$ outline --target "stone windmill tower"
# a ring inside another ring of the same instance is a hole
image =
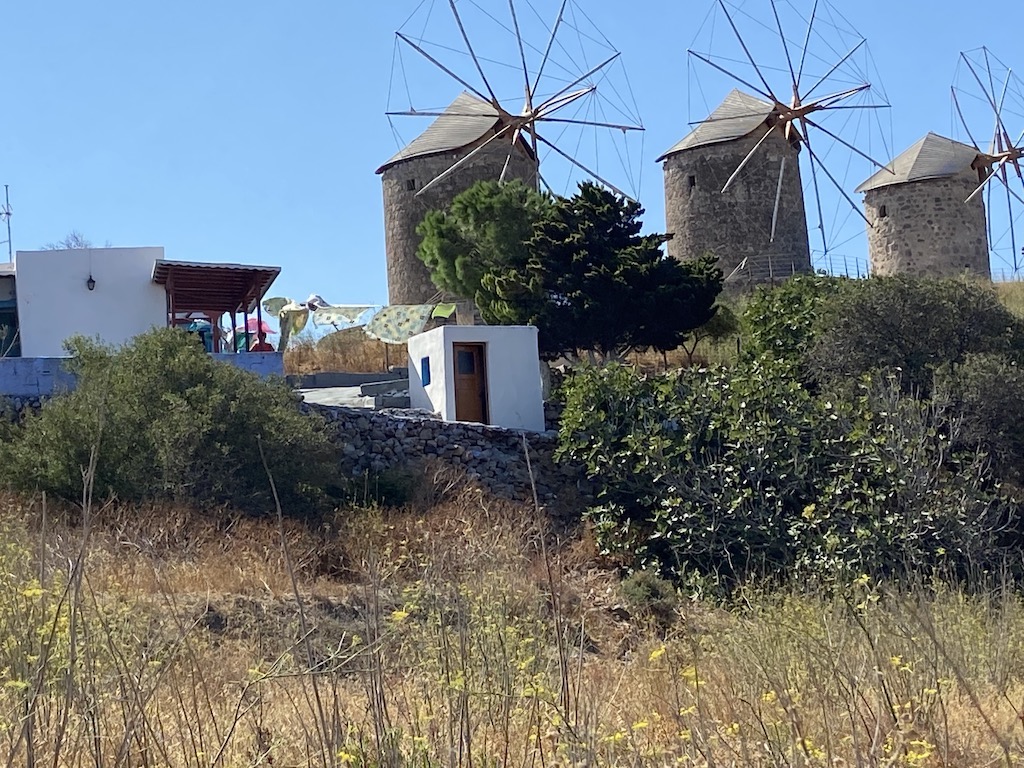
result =
[[[538,184],[538,163],[531,147],[521,139],[510,149],[509,142],[491,141],[496,136],[507,132],[507,124],[492,105],[468,93],[463,93],[420,135],[376,171],[382,176],[383,189],[389,304],[416,304],[429,302],[438,292],[417,252],[421,239],[415,230],[428,211],[447,208],[456,196],[480,180],[519,179],[532,187]],[[445,173],[457,165],[457,172]]]
[[[868,239],[871,270],[874,275],[908,275],[926,277],[948,277],[968,273],[988,278],[990,274],[986,211],[983,196],[972,194],[989,176],[991,168],[976,148],[930,132],[891,163],[892,172],[879,171],[858,187],[857,192],[864,193],[864,207],[868,223]]]
[[[695,259],[709,252],[717,256],[724,275],[738,275],[743,282],[766,282],[811,270],[811,259],[799,162],[799,143],[788,141],[783,132],[771,130],[778,122],[774,105],[734,89],[710,117],[658,159],[664,163],[667,232],[673,237],[668,244],[669,255],[682,260]],[[727,191],[722,189],[766,134],[756,158],[749,161]]]
[[[427,303],[438,293],[417,254],[420,239],[415,231],[428,211],[447,207],[457,195],[482,180],[504,181],[516,178],[539,189],[553,176],[549,160],[560,164],[572,174],[597,181],[623,195],[616,187],[596,172],[600,159],[587,157],[579,150],[584,137],[604,136],[623,157],[621,136],[644,129],[628,106],[622,106],[618,92],[630,92],[619,84],[620,53],[594,28],[576,0],[557,0],[553,22],[548,28],[534,0],[527,3],[530,13],[523,13],[521,0],[507,0],[507,20],[476,4],[448,2],[452,17],[446,25],[444,15],[431,13],[432,4],[410,18],[397,34],[395,64],[401,63],[401,52],[409,48],[432,65],[427,72],[444,74],[445,89],[454,79],[465,91],[443,111],[414,109],[405,64],[392,72],[393,87],[398,73],[410,102],[408,109],[387,112],[390,121],[393,116],[436,118],[426,130],[378,169],[383,184],[389,299],[392,304]],[[489,28],[486,59],[478,58],[469,31]],[[498,92],[517,94],[514,106],[498,98]],[[622,119],[613,123],[603,115],[606,106]],[[489,63],[494,72],[486,72],[482,62]],[[545,168],[542,176],[539,162],[543,156]]]
[[[664,166],[669,252],[680,259],[693,259],[711,251],[718,257],[728,285],[770,282],[813,269],[806,210],[811,205],[821,242],[821,256],[830,262],[832,250],[843,241],[829,230],[845,217],[825,211],[827,202],[863,215],[842,178],[853,165],[866,161],[880,170],[885,167],[857,146],[860,124],[874,125],[877,121],[860,119],[874,110],[889,109],[882,92],[870,83],[866,40],[851,28],[828,0],[763,4],[736,13],[734,4],[718,0],[704,26],[710,36],[705,51],[687,51],[698,63],[693,69],[743,88],[732,92],[680,142],[660,156]],[[714,29],[728,29],[726,40],[714,36]],[[708,92],[704,84],[698,84],[697,93]],[[764,34],[765,29],[777,31],[777,36]]]

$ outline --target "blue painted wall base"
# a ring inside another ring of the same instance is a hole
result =
[[[0,395],[12,397],[48,397],[74,388],[75,378],[65,370],[64,365],[68,358],[30,358],[10,357],[0,359]],[[211,356],[218,361],[231,364],[264,378],[274,376],[284,377],[283,355],[279,353],[245,353],[241,354],[220,354]]]

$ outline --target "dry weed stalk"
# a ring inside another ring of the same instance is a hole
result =
[[[285,524],[283,511],[222,543],[221,558],[246,562],[253,581],[283,579],[287,587],[245,600],[267,613],[264,623],[241,627],[222,595],[181,593],[178,560],[197,557],[196,547],[110,545],[110,534],[147,539],[143,524],[131,529],[115,507],[94,509],[88,496],[63,568],[55,567],[53,542],[73,530],[48,506],[45,516],[12,498],[5,499],[5,543],[0,550],[0,627],[11,639],[0,651],[7,681],[0,690],[0,715],[11,727],[0,730],[7,765],[88,766],[350,766],[619,765],[904,766],[1016,764],[1023,760],[1024,602],[1011,588],[975,596],[932,584],[905,591],[886,590],[864,578],[840,596],[751,589],[729,607],[686,601],[672,626],[645,621],[642,610],[623,615],[616,579],[578,556],[568,565],[538,506],[526,509],[468,492],[452,494],[435,509],[349,511],[348,559],[366,564],[354,583],[334,586],[331,598],[316,593],[328,583],[289,554],[300,537]],[[115,561],[150,567],[150,578],[122,580]],[[338,610],[352,619],[339,625]]]

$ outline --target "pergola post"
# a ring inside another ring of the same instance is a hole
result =
[[[259,338],[260,333],[262,330],[263,321],[262,318],[262,311],[261,302],[257,300],[256,305],[257,327],[257,338]]]
[[[263,267],[232,264],[182,262],[159,260],[154,264],[153,281],[165,287],[167,325],[175,326],[178,312],[202,312],[210,316],[211,325],[215,327],[213,349],[218,352],[225,351],[224,338],[219,332],[219,321],[227,314],[230,318],[234,342],[232,351],[237,351],[238,341],[243,341],[247,352],[252,343],[252,334],[248,324],[250,309],[255,303],[258,323],[262,327],[262,309],[260,301],[280,271],[280,267]],[[239,311],[246,321],[241,340],[236,332]]]

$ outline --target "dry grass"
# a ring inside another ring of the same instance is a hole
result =
[[[995,283],[996,290],[1006,307],[1019,316],[1024,317],[1024,282],[1016,281],[1012,282],[1003,282]]]
[[[405,345],[390,345],[367,336],[362,328],[352,328],[330,334],[318,340],[298,338],[290,344],[284,355],[286,374],[298,375],[322,372],[385,372],[392,366],[405,366],[407,362],[407,351]]]
[[[1010,590],[972,597],[942,586],[895,593],[861,579],[842,595],[752,590],[727,608],[685,599],[668,625],[625,603],[617,577],[598,566],[584,536],[560,545],[536,512],[452,489],[430,510],[349,512],[328,529],[286,525],[287,560],[274,522],[162,508],[105,509],[76,522],[36,501],[2,498],[0,625],[6,639],[0,650],[0,754],[8,764],[74,766],[433,765],[632,765],[869,766],[1012,765],[1024,763],[1024,601]]]

